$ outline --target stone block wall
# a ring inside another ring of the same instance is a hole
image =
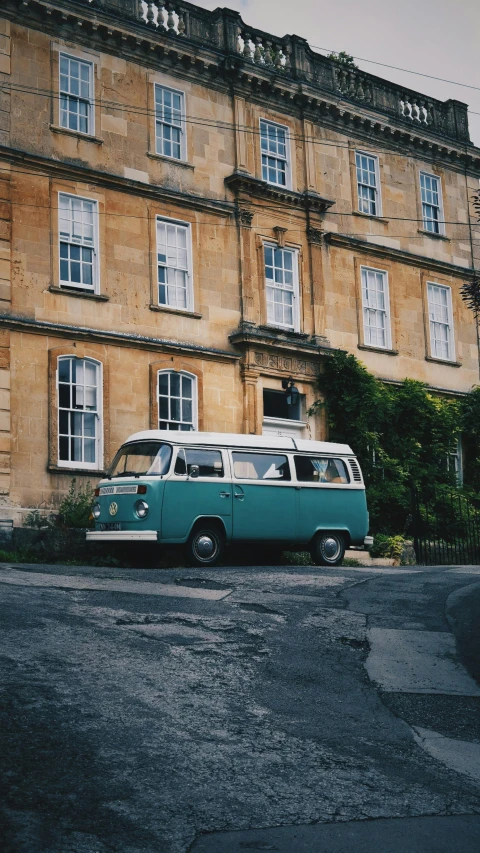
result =
[[[434,103],[375,78],[352,72],[349,80],[297,36],[269,42],[266,33],[254,35],[270,61],[245,52],[246,30],[239,15],[226,9],[210,13],[190,4],[183,25],[167,34],[140,18],[135,0],[115,0],[64,7],[69,14],[40,14],[43,0],[28,5],[6,0],[0,23],[0,124],[0,190],[0,518],[20,521],[30,507],[56,507],[75,476],[95,481],[129,433],[158,425],[155,377],[160,369],[188,370],[198,379],[200,430],[259,433],[263,426],[263,390],[282,391],[282,380],[294,378],[307,410],[317,397],[316,378],[324,359],[336,347],[354,353],[378,376],[397,383],[409,376],[449,395],[467,392],[479,381],[477,330],[460,297],[460,287],[480,257],[472,258],[468,223],[469,197],[478,186],[479,152],[468,144],[468,126],[452,132],[466,111],[457,102]],[[96,359],[103,369],[103,460],[96,472],[58,467],[56,363],[61,353]],[[98,206],[99,288],[95,294],[66,289],[59,280],[59,192],[94,200]],[[156,216],[191,225],[193,303],[187,311],[158,305]],[[264,244],[293,249],[298,253],[298,328],[286,330],[267,322]],[[92,132],[86,135],[59,126],[59,52],[93,64]],[[360,278],[362,265],[388,272],[392,340],[388,350],[364,345]],[[174,161],[155,151],[155,84],[183,92],[185,159]],[[452,288],[456,359],[448,363],[431,357],[426,289],[429,281]],[[259,126],[262,118],[288,128],[289,186],[273,187],[263,180]],[[359,213],[355,159],[356,150],[378,157],[381,216]],[[437,176],[442,187],[445,234],[434,235],[424,232],[419,183],[421,169]],[[305,437],[328,438],[324,414],[307,419]]]

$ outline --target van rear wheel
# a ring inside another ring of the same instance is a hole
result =
[[[216,526],[206,524],[197,527],[193,532],[190,537],[187,544],[187,554],[189,559],[194,565],[203,566],[212,566],[216,564],[222,555],[224,550],[225,545],[224,536]]]
[[[343,559],[345,552],[346,545],[345,538],[341,533],[333,532],[321,532],[316,535],[311,548],[311,553],[312,559],[315,565],[333,566],[339,565]]]

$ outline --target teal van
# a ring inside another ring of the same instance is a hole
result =
[[[144,542],[184,545],[193,564],[206,566],[215,564],[221,556],[226,543],[270,544],[291,550],[309,550],[316,565],[336,566],[342,561],[346,547],[370,543],[365,489],[359,464],[350,447],[346,445],[284,437],[153,430],[133,434],[118,451],[107,475],[99,484],[93,509],[96,529],[86,533],[89,541]]]

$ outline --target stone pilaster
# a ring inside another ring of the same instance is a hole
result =
[[[241,366],[241,372],[244,389],[244,407],[243,430],[244,434],[261,434],[261,414],[258,403],[258,380],[260,372],[258,367],[254,364],[246,363]]]
[[[248,205],[242,206],[241,204],[237,209],[237,216],[240,262],[240,277],[242,308],[242,320],[255,323],[257,320],[257,312],[255,304],[255,298],[253,282],[256,278],[254,269],[255,251],[254,237],[251,226],[253,217],[253,212]]]
[[[325,286],[324,282],[325,268],[323,261],[324,244],[323,237],[323,233],[320,228],[309,225],[307,228],[307,235],[311,281],[311,289],[313,324],[313,328],[311,331],[312,335],[323,337],[325,334]]]
[[[248,156],[247,135],[245,129],[247,125],[246,106],[246,102],[245,98],[234,96],[234,103],[235,133],[235,150],[236,170],[248,172]]]
[[[0,87],[0,144],[8,145],[10,140],[10,114],[11,98],[9,86],[11,77],[11,60],[10,56],[11,52],[10,23],[8,20],[4,19],[0,21],[0,83],[8,84]]]
[[[305,166],[305,183],[308,191],[319,192],[317,184],[318,180],[318,170],[315,164],[315,134],[316,130],[314,125],[311,121],[303,120]]]
[[[10,495],[10,458],[11,444],[10,399],[10,330],[0,327],[0,496]],[[11,307],[11,215],[10,192],[10,172],[5,165],[0,171],[0,313],[7,313]],[[3,502],[0,497],[0,510]]]

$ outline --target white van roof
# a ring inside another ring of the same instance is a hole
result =
[[[127,442],[149,439],[156,439],[173,444],[204,445],[243,448],[271,449],[322,453],[332,455],[354,455],[352,450],[348,445],[328,442],[299,439],[288,436],[268,436],[190,431],[147,430],[130,435]]]

